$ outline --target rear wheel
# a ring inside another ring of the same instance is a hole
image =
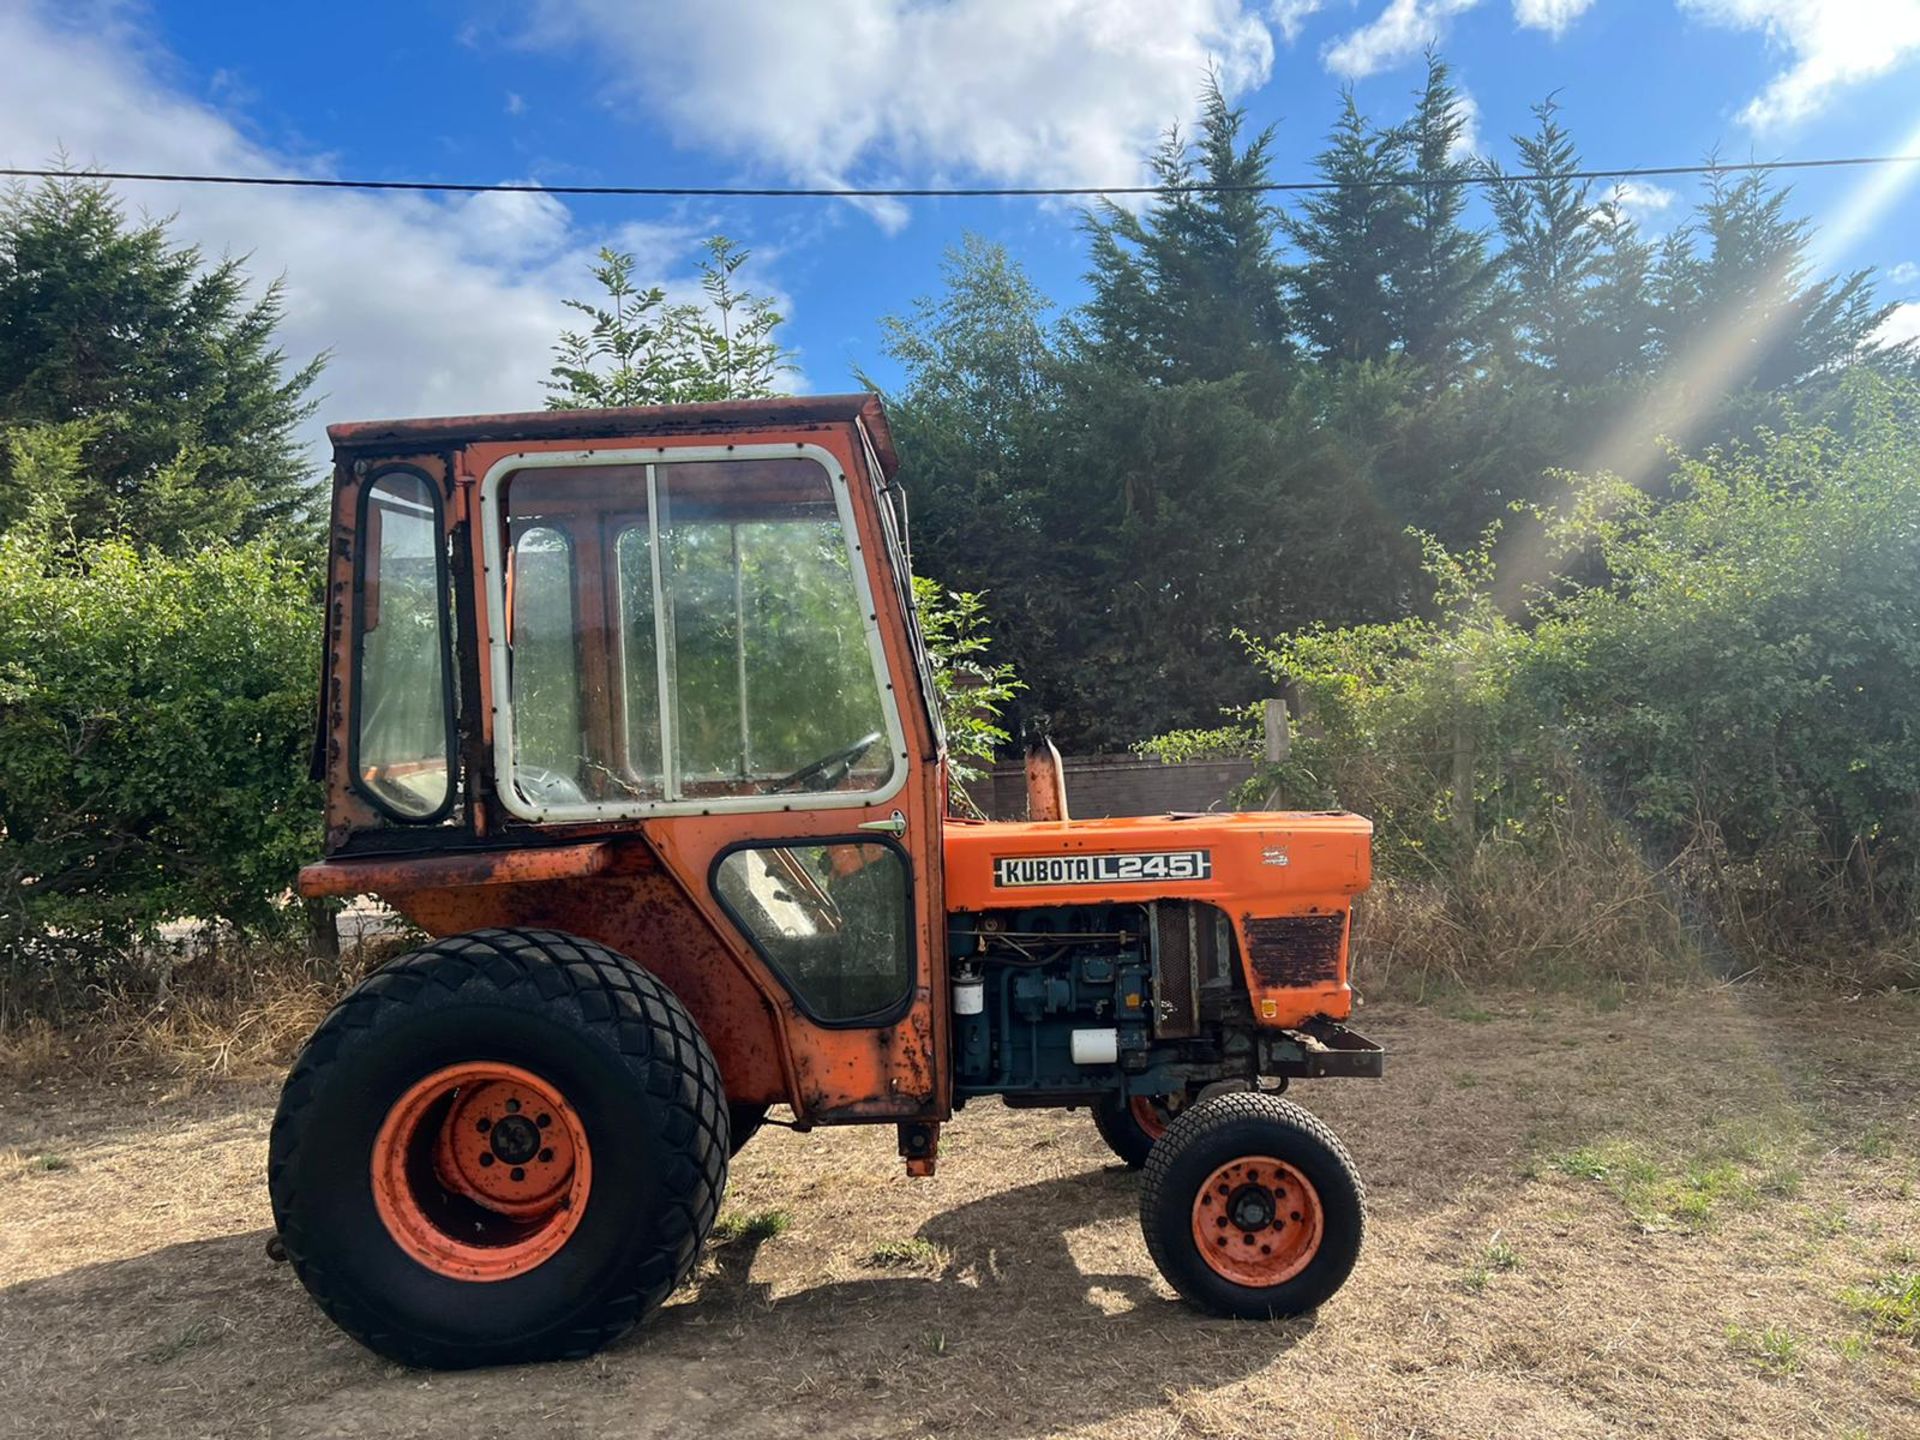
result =
[[[1239,1091],[1199,1100],[1176,1119],[1149,1157],[1141,1199],[1142,1228],[1158,1269],[1184,1298],[1217,1314],[1269,1320],[1313,1310],[1342,1286],[1357,1259],[1365,1229],[1365,1193],[1350,1158],[1331,1130],[1299,1106],[1269,1094]]]
[[[1165,1134],[1174,1117],[1187,1107],[1188,1098],[1185,1094],[1170,1096],[1105,1096],[1093,1108],[1094,1123],[1103,1141],[1129,1168],[1138,1169],[1144,1166],[1154,1146]]]
[[[299,1276],[329,1317],[371,1349],[406,1364],[447,1368],[589,1354],[659,1306],[692,1269],[724,1189],[730,1125],[715,1063],[691,1018],[668,989],[627,960],[589,941],[545,931],[489,930],[447,939],[394,961],[349,994],[310,1038],[286,1083],[270,1140],[269,1183],[278,1234]]]

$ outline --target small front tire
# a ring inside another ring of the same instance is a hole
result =
[[[1365,1232],[1365,1192],[1349,1155],[1330,1129],[1301,1107],[1271,1094],[1238,1091],[1199,1100],[1176,1118],[1148,1157],[1141,1199],[1141,1223],[1148,1247],[1160,1272],[1185,1299],[1207,1310],[1235,1318],[1270,1319],[1300,1315],[1322,1304],[1342,1286],[1357,1260]]]

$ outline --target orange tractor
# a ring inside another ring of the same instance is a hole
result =
[[[1338,1139],[1278,1092],[1291,1077],[1380,1074],[1381,1050],[1345,1027],[1350,902],[1368,884],[1370,824],[1354,815],[1273,813],[1071,821],[1056,762],[1044,750],[1031,765],[1032,820],[1003,824],[954,820],[931,662],[916,617],[895,454],[878,400],[846,396],[336,426],[325,676],[314,766],[326,785],[326,857],[300,873],[306,897],[379,896],[436,939],[360,983],[318,1027],[284,1084],[268,1166],[278,1245],[328,1315],[375,1351],[412,1365],[459,1366],[589,1353],[659,1306],[696,1266],[736,1152],[780,1105],[794,1127],[893,1124],[909,1174],[933,1173],[941,1125],[970,1101],[1090,1109],[1106,1143],[1144,1176],[1140,1217],[1154,1262],[1177,1291],[1205,1309],[1240,1317],[1291,1316],[1324,1302],[1346,1279],[1363,1240],[1364,1191]]]

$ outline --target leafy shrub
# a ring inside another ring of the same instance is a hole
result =
[[[38,526],[20,525],[0,538],[0,985],[0,1020],[73,993],[166,921],[189,916],[258,931],[276,921],[297,865],[319,846],[319,795],[305,774],[319,656],[318,622],[309,578],[301,567],[265,545],[219,546],[179,559],[108,540],[63,548]]]
[[[1632,979],[1649,968],[1622,956],[1679,952],[1680,922],[1738,964],[1824,962],[1863,980],[1909,979],[1920,965],[1920,810],[1920,458],[1910,441],[1920,395],[1913,386],[1856,377],[1843,430],[1803,425],[1681,462],[1660,498],[1606,477],[1570,478],[1567,504],[1537,515],[1539,547],[1558,572],[1515,620],[1496,601],[1495,533],[1461,555],[1427,543],[1437,594],[1431,618],[1343,628],[1315,627],[1268,642],[1241,636],[1255,662],[1301,697],[1306,718],[1289,758],[1248,787],[1299,807],[1349,806],[1375,819],[1379,870],[1388,884],[1438,886],[1438,909],[1423,934],[1451,968],[1537,967],[1558,955]]]
[[[1252,758],[1258,750],[1255,733],[1246,724],[1232,724],[1213,728],[1176,730],[1136,744],[1133,748],[1137,754],[1169,764]]]
[[[1015,678],[1012,666],[986,659],[991,640],[984,599],[975,593],[947,590],[926,577],[914,576],[913,595],[930,657],[937,702],[945,728],[954,788],[963,804],[965,783],[979,779],[993,762],[995,748],[1011,738],[998,721],[1006,702],[1024,686]]]

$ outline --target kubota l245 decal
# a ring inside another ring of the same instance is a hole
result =
[[[1097,884],[1148,881],[1195,881],[1210,878],[1212,871],[1210,852],[1204,849],[1139,853],[1112,853],[1041,856],[998,857],[995,862],[994,886],[998,887]]]

